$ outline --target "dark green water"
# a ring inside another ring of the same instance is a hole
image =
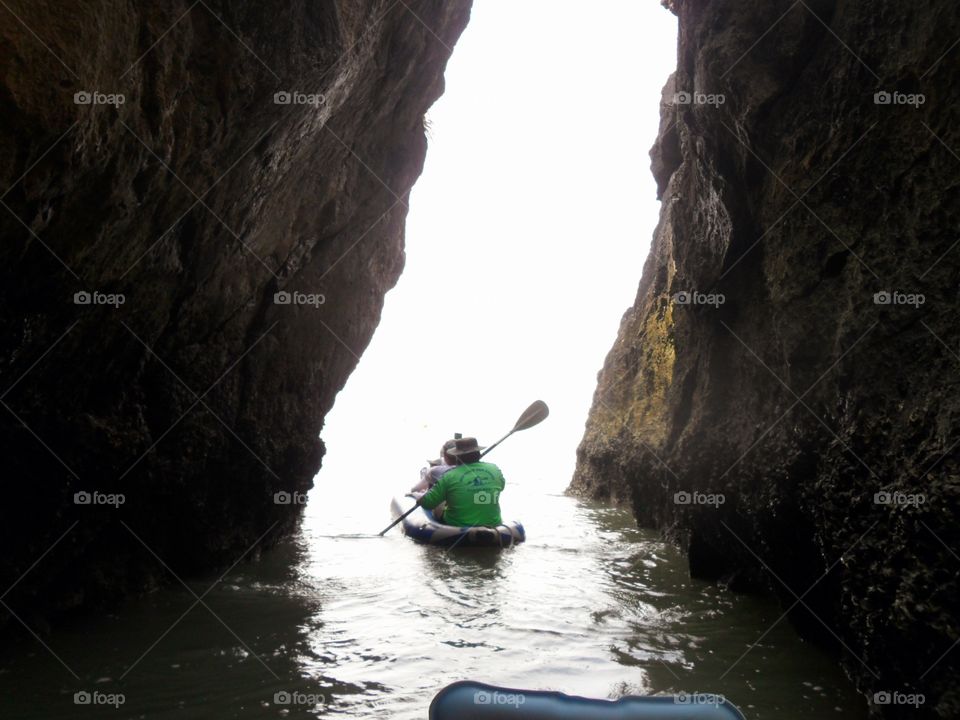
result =
[[[269,718],[318,716],[424,718],[429,701],[440,687],[461,678],[608,698],[630,693],[714,692],[724,694],[750,718],[792,720],[830,717],[865,718],[864,705],[832,661],[798,638],[784,620],[767,632],[782,612],[772,601],[735,595],[688,578],[685,563],[673,548],[636,529],[626,512],[586,505],[567,497],[524,492],[515,486],[510,508],[528,519],[529,543],[504,553],[451,552],[416,546],[397,532],[383,539],[348,537],[358,531],[375,532],[387,523],[387,505],[356,508],[332,522],[312,503],[298,537],[254,563],[237,566],[194,607],[195,597],[177,586],[121,608],[115,615],[57,631],[47,641],[49,651],[32,637],[3,648],[0,659],[0,718]],[[123,693],[122,706],[75,705],[74,692]],[[294,704],[277,705],[275,693],[290,692]],[[190,585],[201,596],[217,579]]]

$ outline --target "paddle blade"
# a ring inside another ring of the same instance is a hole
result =
[[[527,429],[538,424],[549,415],[549,408],[543,401],[537,400],[527,408],[517,421],[513,429],[513,432]]]

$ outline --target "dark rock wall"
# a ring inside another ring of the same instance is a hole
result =
[[[651,155],[663,206],[635,304],[624,316],[618,337],[601,373],[571,489],[584,495],[632,502],[641,524],[665,529],[689,549],[692,573],[743,587],[770,586],[781,595],[799,629],[832,645],[865,694],[924,692],[924,706],[876,705],[889,716],[960,716],[956,678],[960,669],[958,482],[960,332],[957,309],[960,256],[960,9],[952,0],[927,3],[869,2],[688,0],[671,3],[681,22],[677,71],[665,87],[661,131]]]
[[[274,493],[307,491],[322,461],[321,423],[378,323],[383,297],[401,272],[408,191],[421,171],[426,145],[422,115],[442,91],[444,65],[469,16],[470,0],[232,2],[213,0],[165,3],[12,1],[0,9],[0,380],[0,450],[3,484],[0,506],[0,591],[7,609],[33,627],[63,610],[96,605],[171,578],[164,564],[178,574],[203,571],[258,551],[294,526],[300,506],[274,502]],[[75,492],[101,493],[90,506],[74,504]],[[277,304],[277,292],[300,293],[291,304]],[[122,492],[122,506],[96,503]],[[75,303],[75,293],[91,293],[91,304]]]

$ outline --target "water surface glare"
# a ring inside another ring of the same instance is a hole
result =
[[[344,717],[425,718],[430,699],[442,685],[463,679],[606,698],[632,693],[712,692],[724,694],[750,718],[788,720],[816,717],[866,718],[864,706],[833,661],[795,635],[772,600],[737,595],[690,578],[679,552],[636,527],[628,513],[558,495],[526,494],[515,484],[505,515],[527,519],[528,543],[504,552],[445,550],[414,545],[395,528],[385,539],[374,535],[388,523],[387,502],[346,508],[334,517],[324,512],[320,496],[312,497],[298,535],[254,562],[240,564],[204,595],[217,578],[188,583],[201,602],[180,585],[128,603],[108,617],[75,623],[46,639],[50,652],[29,636],[3,649],[0,667],[0,718],[213,718]],[[74,705],[74,692],[123,693],[122,707]],[[278,705],[276,693],[288,693],[293,704]],[[81,677],[76,681],[52,653]]]

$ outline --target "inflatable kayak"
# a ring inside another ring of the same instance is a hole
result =
[[[678,720],[744,720],[743,713],[722,695],[709,693],[681,693],[675,696],[628,696],[616,700],[592,699],[547,691],[535,691],[496,687],[477,682],[461,681],[445,687],[434,697],[429,709],[429,720],[515,720],[521,718],[532,720]]]
[[[521,523],[514,521],[505,523],[495,527],[462,527],[446,525],[435,519],[431,511],[418,507],[402,521],[401,526],[404,533],[418,543],[451,547],[510,547],[525,540],[525,532]],[[391,505],[392,518],[396,518],[412,508],[417,500],[410,494],[393,497]]]

